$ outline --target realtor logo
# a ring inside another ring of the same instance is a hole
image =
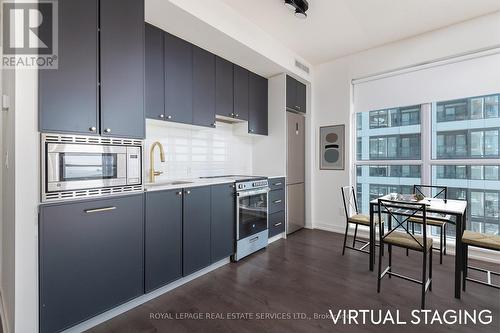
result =
[[[58,19],[57,0],[21,1],[4,1],[2,11],[3,15],[2,19],[3,23],[3,48],[2,65],[6,68],[50,69],[56,69],[58,64],[57,58],[58,44]]]

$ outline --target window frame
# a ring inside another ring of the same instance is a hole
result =
[[[360,166],[366,165],[370,166],[385,165],[389,166],[394,165],[420,165],[420,174],[421,184],[432,184],[432,170],[433,166],[459,165],[465,165],[467,169],[466,173],[469,173],[471,166],[498,166],[500,163],[498,157],[492,157],[473,158],[471,155],[470,136],[471,130],[466,130],[467,149],[467,153],[468,157],[462,159],[458,158],[438,159],[436,150],[436,158],[432,158],[432,139],[437,140],[437,130],[433,138],[432,118],[433,114],[432,110],[436,110],[436,122],[438,122],[437,105],[442,102],[421,103],[420,114],[420,159],[380,159],[366,160],[358,159],[357,145],[355,145],[351,155],[355,171]],[[353,107],[352,110],[353,129],[351,139],[357,143],[358,138],[357,134],[358,122],[358,117]],[[351,184],[357,185],[357,172],[351,172]],[[470,119],[471,112],[469,100],[477,97],[469,97],[467,103],[467,112],[466,117]],[[470,191],[467,191],[467,200],[470,200]],[[368,120],[367,129],[372,129]],[[390,114],[389,110],[395,109],[387,107],[388,115]],[[469,222],[468,228],[472,225],[472,218]],[[484,132],[490,129],[490,128],[480,129]],[[397,107],[398,111],[406,107]],[[484,96],[476,96],[483,97],[483,105],[485,105]],[[483,110],[484,119],[486,119],[485,111]],[[484,135],[483,133],[483,146],[484,146]],[[483,179],[485,173],[483,167]],[[499,132],[499,142],[500,140],[500,130]],[[432,236],[436,239],[440,237]],[[452,240],[450,236],[446,238]],[[370,151],[370,146],[367,150]]]

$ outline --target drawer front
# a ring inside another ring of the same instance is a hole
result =
[[[270,189],[271,191],[275,190],[284,189],[285,185],[285,178],[283,177],[279,177],[281,178],[273,178],[268,180]]]
[[[283,189],[279,190],[269,191],[269,214],[272,214],[280,211],[284,211],[285,209],[285,192]]]
[[[272,237],[285,231],[285,211],[280,212],[269,215],[269,237]]]

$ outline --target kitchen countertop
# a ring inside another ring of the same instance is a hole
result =
[[[265,177],[251,176],[227,176],[229,177],[205,178],[198,178],[178,179],[165,181],[161,181],[156,183],[146,183],[143,189],[147,192],[164,190],[168,190],[188,188],[204,186],[216,185],[221,184],[229,184],[234,183],[237,181],[252,179],[248,177],[254,177],[256,179]]]
[[[234,179],[224,178],[211,179],[207,179],[193,178],[195,179],[190,179],[174,180],[162,182],[154,183],[146,183],[144,187],[145,191],[147,192],[165,190],[179,189],[195,187],[206,186],[228,183],[226,184],[235,183]]]

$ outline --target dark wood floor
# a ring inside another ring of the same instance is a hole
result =
[[[408,325],[404,327],[396,325],[370,326],[333,324],[331,319],[304,319],[288,320],[242,319],[238,320],[220,319],[150,319],[151,314],[171,314],[174,318],[184,313],[240,313],[251,313],[254,317],[262,313],[304,313],[308,317],[314,318],[314,313],[326,314],[330,308],[335,312],[341,309],[399,309],[403,320],[409,321],[411,310],[420,308],[420,290],[418,285],[395,278],[382,280],[382,293],[376,293],[376,273],[368,271],[368,256],[351,250],[341,257],[342,235],[316,230],[302,230],[269,246],[266,250],[255,254],[238,263],[231,263],[98,326],[90,331],[95,333],[112,332],[118,333],[133,332],[333,332],[403,332],[472,332],[499,332],[500,292],[492,288],[469,283],[467,291],[459,301],[453,297],[453,256],[447,255],[442,266],[435,261],[434,270],[433,291],[427,294],[427,309],[439,310],[441,314],[448,309],[491,310],[494,317],[491,325]],[[421,264],[421,254],[413,252],[407,258],[402,250],[395,250],[393,258],[394,271],[419,277]]]

